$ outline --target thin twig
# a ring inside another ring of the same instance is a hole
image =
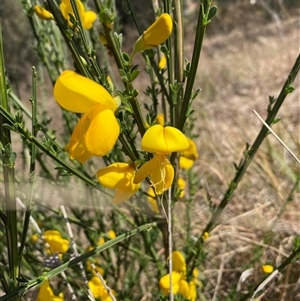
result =
[[[278,136],[272,129],[262,118],[255,110],[253,111],[254,113],[259,119],[267,128],[275,137],[284,147],[299,164],[300,164],[300,161],[296,156],[287,146]]]

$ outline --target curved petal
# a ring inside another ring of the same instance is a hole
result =
[[[97,176],[100,183],[104,186],[108,188],[115,189],[119,189],[125,191],[135,193],[139,189],[140,185],[139,184],[135,184],[132,182],[135,173],[135,169],[127,163],[118,162],[113,164],[112,164],[105,168],[101,169],[97,172]]]
[[[175,252],[172,252],[172,259],[173,267],[173,271],[182,272],[180,273],[185,273],[186,271],[186,265],[185,260],[181,252],[177,251],[173,251]]]
[[[82,163],[83,163],[90,158],[93,154],[86,150],[86,148],[84,144],[83,135],[83,126],[85,122],[86,116],[85,114],[79,121],[74,129],[69,143],[65,148],[65,149],[69,154],[71,160],[75,159]]]
[[[142,148],[146,151],[154,153],[163,154],[168,154],[174,152],[181,151],[187,149],[189,145],[188,141],[184,134],[176,128],[168,126],[169,127],[164,127],[160,124],[156,124],[148,129],[143,137],[142,142]]]
[[[170,15],[166,13],[163,13],[139,38],[136,42],[134,48],[136,52],[141,51],[155,47],[163,43],[170,35],[172,31],[173,27],[173,23],[172,19]]]
[[[189,159],[194,161],[198,158],[198,154],[197,147],[195,143],[192,139],[188,138],[187,138],[189,143],[189,147],[181,153],[181,155]]]
[[[72,112],[81,113],[87,112],[92,109],[95,105],[100,104],[105,108],[110,109],[114,111],[117,107],[115,102],[112,97],[106,89],[99,84],[75,72],[70,70],[66,70],[59,76],[55,84],[53,93],[56,100],[63,108]]]
[[[71,28],[73,25],[70,20],[69,14],[71,14],[75,17],[74,13],[70,0],[62,0],[60,4],[60,9],[65,19],[68,20],[68,23]],[[84,16],[85,10],[83,3],[79,0],[76,0],[76,4],[77,8],[81,21],[82,21]]]
[[[161,161],[159,156],[154,156],[154,157],[139,168],[136,173],[134,179],[134,183],[139,183],[145,179],[146,177],[150,175],[150,173],[159,168]]]
[[[93,25],[93,24],[97,18],[97,14],[95,12],[91,11],[87,11],[84,13],[84,17],[82,21],[82,25],[84,29],[91,29]]]
[[[193,166],[194,162],[194,160],[189,159],[183,156],[180,156],[179,161],[179,165],[181,169],[187,169],[187,170],[189,169]]]
[[[164,158],[162,158],[161,162],[158,168],[151,172],[150,177],[157,195],[160,195],[166,191],[171,187],[174,177],[174,171],[173,167],[169,161],[165,156]]]
[[[98,105],[93,109],[84,115],[87,115],[83,126],[84,132],[84,142],[86,150],[96,156],[103,156],[110,152],[117,140],[119,135],[120,127],[118,122],[112,110],[108,109],[103,110],[102,105]]]
[[[176,294],[178,292],[179,288],[178,284],[182,278],[182,276],[179,272],[173,271],[172,274],[172,284],[173,290],[172,288],[173,294]],[[159,282],[159,285],[162,290],[170,291],[170,274],[165,274],[167,275],[162,276]]]
[[[53,20],[54,18],[52,14],[53,13],[51,13],[44,8],[38,5],[35,5],[34,7],[34,11],[35,13],[40,19],[45,20]]]

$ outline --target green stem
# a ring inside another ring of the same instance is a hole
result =
[[[30,220],[31,212],[31,204],[33,197],[33,185],[35,178],[35,167],[37,148],[35,144],[31,144],[30,158],[29,177],[29,181],[28,194],[26,199],[25,208],[25,215],[24,220],[21,240],[21,244],[19,248],[19,256],[21,261],[22,254],[25,244],[28,229]],[[37,129],[38,122],[37,119],[37,87],[36,76],[37,78],[35,67],[33,67],[32,82],[32,97],[31,95],[30,100],[32,107],[32,134],[36,139],[38,130]]]
[[[17,219],[17,214],[15,190],[15,169],[14,171],[15,155],[11,149],[11,139],[10,130],[3,127],[3,124],[7,122],[5,116],[0,116],[0,137],[2,145],[1,150],[1,156],[3,164],[4,192],[4,198],[6,218],[5,228],[6,232],[8,258],[9,260],[9,290],[15,290],[18,286],[19,267],[18,246]],[[8,111],[9,109],[7,92],[6,87],[7,87],[6,82],[4,61],[2,37],[2,28],[0,23],[0,104]]]
[[[185,91],[182,104],[179,120],[177,128],[182,131],[184,127],[187,116],[187,111],[189,107],[192,93],[195,79],[198,68],[198,63],[199,63],[202,46],[203,41],[206,29],[206,25],[204,18],[208,13],[209,9],[209,5],[208,4],[209,0],[206,0],[205,3],[200,5],[200,7],[197,26],[192,59],[191,64],[191,68],[188,77]]]
[[[175,25],[174,46],[175,52],[174,61],[174,74],[175,80],[179,84],[183,83],[184,56],[184,32],[183,21],[182,0],[174,0],[174,17]],[[178,122],[183,94],[183,88],[182,85],[179,91],[178,90],[178,95],[177,100],[175,106],[175,124],[179,123]]]
[[[205,232],[210,232],[218,222],[221,214],[228,203],[231,199],[233,194],[251,162],[255,155],[259,147],[265,138],[268,132],[268,128],[263,125],[258,135],[253,144],[246,153],[240,164],[235,176],[230,183],[228,188],[222,200],[214,212],[205,228],[200,236],[198,240],[195,244],[196,253],[191,253],[191,254],[186,261],[188,265],[192,261],[192,266],[190,271],[192,271],[195,266],[200,253],[201,247],[203,241],[202,237]],[[286,97],[292,90],[292,85],[300,69],[300,54],[299,54],[278,97],[275,102],[272,109],[271,108],[265,121],[269,126],[271,126],[278,112]]]
[[[33,137],[27,129],[23,127],[15,121],[11,114],[5,110],[1,105],[0,107],[0,114],[5,118],[6,118],[10,125],[14,125],[16,127],[16,131],[21,135],[22,135],[24,139],[28,139],[31,143],[33,143],[41,150],[54,160],[56,162],[60,165],[65,168],[65,170],[75,175],[89,185],[99,190],[101,190],[97,182],[95,182],[83,174],[79,172],[74,168],[62,160],[57,156],[57,154],[44,144],[40,142],[37,138]],[[104,191],[101,192],[105,193]]]

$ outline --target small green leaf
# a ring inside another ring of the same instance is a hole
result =
[[[285,91],[286,94],[292,93],[294,91],[294,87],[292,86],[290,86],[286,88]]]
[[[130,82],[134,81],[139,74],[140,72],[140,70],[133,70],[129,76],[129,78]]]
[[[209,11],[207,19],[207,22],[210,22],[212,18],[216,15],[217,11],[217,6],[212,6]]]

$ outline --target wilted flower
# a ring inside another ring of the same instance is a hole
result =
[[[156,47],[164,42],[170,35],[172,31],[173,27],[173,23],[172,19],[170,15],[166,13],[163,13],[139,38],[136,42],[134,47],[134,51],[137,52],[143,51],[147,49],[152,49],[150,48]]]
[[[58,78],[54,87],[54,96],[56,100],[64,109],[77,113],[85,113],[79,121],[76,126],[71,137],[70,142],[66,147],[71,159],[75,159],[83,163],[93,155],[98,156],[104,156],[112,149],[118,137],[120,129],[119,124],[115,117],[114,112],[117,106],[114,100],[107,90],[99,84],[70,70],[66,70]]]
[[[83,4],[80,0],[76,0],[76,4],[77,8],[81,21],[82,25],[84,29],[88,29],[92,28],[93,23],[97,18],[97,16],[95,12],[91,11],[86,11]],[[73,9],[70,0],[62,0],[60,4],[60,9],[65,19],[68,20],[69,26],[72,26],[72,23],[71,23],[69,14],[72,14],[75,18]]]
[[[116,190],[115,195],[113,199],[113,202],[118,204],[134,195],[140,188],[140,183],[134,183],[133,181],[135,173],[135,168],[131,164],[120,162],[112,164],[105,168],[101,169],[97,172],[97,176],[99,181],[102,186]]]
[[[154,188],[157,195],[161,194],[165,191],[169,189],[172,184],[174,177],[174,169],[166,155],[175,152],[188,148],[188,141],[184,134],[174,127],[164,127],[160,124],[156,124],[148,129],[142,139],[142,149],[155,154],[151,160],[147,162],[137,171],[134,179],[134,183],[139,183],[148,176],[150,176]]]
[[[38,5],[35,5],[34,8],[33,7],[35,13],[40,19],[45,20],[52,20],[54,19],[53,15],[49,11],[42,7]]]

